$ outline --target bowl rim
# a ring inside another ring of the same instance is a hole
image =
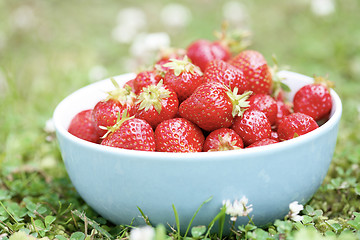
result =
[[[63,99],[56,107],[53,114],[53,120],[56,132],[57,135],[61,135],[65,138],[73,143],[86,148],[102,152],[106,152],[110,154],[129,155],[138,158],[152,158],[160,161],[166,159],[180,159],[183,161],[188,161],[196,159],[207,161],[210,159],[218,159],[225,160],[222,158],[231,156],[244,157],[255,154],[260,155],[265,155],[280,151],[285,148],[298,146],[311,139],[328,131],[336,125],[340,120],[342,113],[342,103],[338,94],[333,89],[329,90],[332,97],[333,107],[336,110],[332,110],[331,117],[323,124],[318,128],[306,134],[293,139],[265,146],[228,151],[202,152],[184,153],[162,152],[137,151],[106,146],[90,142],[79,138],[69,133],[60,120],[62,106],[67,99],[76,94],[79,90],[84,90],[109,79],[109,78],[85,86],[75,91]],[[282,71],[278,73],[282,75],[291,74],[299,77],[313,79],[309,77],[295,72],[287,71]],[[112,78],[130,79],[134,76],[133,72],[116,76]]]

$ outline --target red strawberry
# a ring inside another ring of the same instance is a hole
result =
[[[237,55],[229,61],[229,63],[240,69],[243,73],[250,86],[249,90],[253,91],[256,94],[269,94],[271,89],[272,81],[272,77],[267,63],[265,59],[262,54],[256,51],[252,50],[244,50]]]
[[[280,141],[279,138],[278,134],[276,130],[272,130],[271,133],[270,139],[271,139],[275,140],[279,142]]]
[[[159,58],[156,62],[155,64],[156,68],[160,70],[165,72],[169,70],[169,67],[165,67],[164,65],[169,62],[172,60],[170,59],[176,59],[180,60],[184,58],[186,51],[183,49],[165,48],[167,49],[161,49]]]
[[[242,93],[249,89],[248,82],[245,78],[241,70],[222,60],[214,60],[210,62],[209,62],[203,76],[203,82],[209,82],[214,81],[224,83],[224,84],[232,89],[234,89],[234,87],[237,87],[239,93]]]
[[[289,115],[284,117],[282,121],[280,123],[277,130],[279,138],[282,141],[291,139],[298,136],[303,135],[314,130],[314,129],[318,128],[318,125],[315,120],[311,117],[305,114],[301,113],[293,113]]]
[[[135,88],[134,85],[135,79],[130,79],[132,80],[128,80],[124,85],[125,86],[123,87],[128,86],[133,90],[131,91],[135,92]]]
[[[116,87],[115,90],[108,92],[108,97],[103,100],[98,102],[95,106],[92,113],[92,117],[98,129],[99,134],[103,135],[107,132],[104,130],[99,128],[101,126],[106,127],[113,126],[117,121],[118,114],[122,114],[125,109],[131,115],[133,115],[134,111],[136,95],[132,91],[130,87],[126,86],[121,89],[113,79],[113,83]]]
[[[216,41],[212,42],[207,40],[199,39],[201,40],[197,40],[189,45],[187,49],[187,54],[188,56],[195,65],[199,66],[202,71],[204,71],[207,66],[208,63],[213,60],[218,59],[226,61],[230,59],[231,55],[229,50],[227,46],[220,41]]]
[[[252,95],[249,99],[250,105],[250,109],[253,109],[258,110],[265,113],[271,125],[275,124],[277,116],[278,109],[276,101],[269,95],[263,94],[254,94],[256,95]]]
[[[269,138],[271,135],[271,125],[266,115],[262,112],[257,110],[249,109],[243,113],[243,116],[236,117],[233,126],[232,124],[232,129],[241,137],[243,141],[245,146],[247,146],[262,139]]]
[[[239,135],[233,130],[228,128],[220,128],[210,133],[206,138],[204,143],[203,150],[204,152],[211,151],[222,151],[240,149],[244,147],[243,142]]]
[[[316,121],[321,120],[328,116],[331,110],[332,106],[332,101],[330,93],[327,86],[322,83],[326,79],[319,77],[315,78],[315,83],[306,85],[296,92],[293,100],[294,108],[294,112],[300,112],[308,115],[312,117]]]
[[[151,70],[147,71],[143,71],[137,74],[137,75],[134,80],[134,85],[135,93],[138,94],[140,93],[143,87],[146,87],[150,85],[155,85],[163,78],[158,74],[157,70]]]
[[[281,121],[283,117],[288,115],[291,114],[291,106],[283,101],[279,100],[276,101],[277,109],[277,113],[275,123],[275,127],[277,127]]]
[[[190,97],[180,104],[179,111],[181,116],[193,122],[206,131],[211,131],[225,127],[230,127],[232,124],[235,116],[240,116],[245,110],[243,109],[249,106],[246,100],[252,92],[247,92],[242,95],[237,95],[237,88],[232,91],[222,83],[216,82],[208,82],[199,86]]]
[[[181,102],[190,96],[193,92],[202,82],[202,73],[200,69],[189,61],[186,55],[183,60],[171,59],[169,63],[162,65],[169,68],[164,77],[164,84],[167,85],[175,91],[177,95],[180,102]]]
[[[267,138],[260,140],[256,142],[255,142],[247,147],[248,148],[258,147],[272,144],[280,142],[278,141],[273,139]]]
[[[71,121],[70,126],[69,124],[68,132],[77,137],[87,141],[95,143],[99,143],[100,141],[100,136],[97,130],[97,126],[95,124],[92,119],[92,109],[88,109],[90,110],[86,110],[82,111],[75,115]]]
[[[132,117],[127,117],[126,110],[122,116],[117,123],[113,126],[108,128],[109,130],[107,134],[101,143],[103,145],[120,148],[133,150],[148,151],[155,151],[155,144],[154,133],[152,127],[145,120]]]
[[[163,85],[162,80],[156,85],[151,85],[144,88],[137,98],[136,106],[136,110],[135,117],[146,120],[151,126],[155,129],[158,124],[163,121],[172,118],[177,114],[178,110],[179,102],[176,93],[166,85]]]
[[[203,145],[204,141],[204,137],[202,132],[200,128],[191,122],[183,118],[173,118],[162,122],[158,125],[155,131],[156,150],[162,152],[201,152]]]

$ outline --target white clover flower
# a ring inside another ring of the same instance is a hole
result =
[[[332,14],[335,10],[335,4],[334,0],[311,0],[311,10],[315,15],[322,16],[326,16]]]
[[[244,196],[239,200],[234,200],[234,202],[232,204],[230,200],[224,200],[223,203],[226,209],[226,211],[225,213],[231,216],[230,220],[232,221],[236,221],[238,216],[248,216],[249,214],[253,209],[251,204],[247,206],[248,203],[248,199]]]
[[[50,119],[48,119],[45,124],[44,129],[45,132],[49,134],[54,133],[55,131],[55,126],[52,118]]]
[[[129,239],[132,240],[153,240],[155,236],[155,229],[150,226],[143,226],[145,227],[141,227],[135,228],[131,230]]]
[[[290,211],[289,211],[288,215],[291,220],[298,222],[303,220],[303,216],[300,216],[299,213],[304,209],[303,205],[299,204],[298,201],[295,201],[291,203],[290,202],[289,207]]]
[[[30,6],[23,5],[15,9],[15,10],[12,15],[12,20],[15,27],[22,29],[29,29],[35,26],[36,22],[36,17],[33,10]]]
[[[90,70],[88,75],[91,81],[97,81],[102,79],[105,78],[108,73],[107,69],[104,67],[100,65],[93,66]]]
[[[243,27],[247,25],[249,20],[248,10],[244,4],[238,1],[228,1],[223,5],[222,10],[224,19],[228,21],[231,24],[236,25],[240,25]]]
[[[182,28],[187,26],[191,20],[192,16],[192,15],[189,9],[185,6],[181,4],[175,3],[170,3],[165,6],[161,9],[160,16],[163,23],[167,26],[177,28]]]
[[[164,32],[159,32],[157,33],[141,34],[136,37],[133,43],[130,48],[131,55],[135,57],[145,57],[149,55],[151,55],[159,51],[160,49],[164,48],[168,48],[170,45],[170,38],[168,34]]]
[[[117,24],[113,30],[112,31],[112,35],[113,39],[121,43],[128,43],[132,42],[139,32],[143,31],[146,27],[147,20],[146,17],[145,13],[139,8],[131,7],[129,8],[125,8],[119,11],[117,17]]]

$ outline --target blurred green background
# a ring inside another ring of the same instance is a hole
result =
[[[291,70],[308,75],[327,75],[336,85],[336,90],[343,100],[344,110],[336,153],[338,157],[334,164],[358,164],[360,154],[356,147],[359,142],[359,133],[360,107],[359,103],[360,95],[360,2],[356,0],[339,1],[334,0],[252,1],[238,1],[234,0],[222,1],[203,0],[193,1],[188,0],[178,1],[117,1],[87,0],[71,1],[49,0],[1,0],[0,5],[0,147],[1,156],[0,164],[11,166],[27,163],[50,169],[54,166],[62,164],[59,155],[53,154],[52,145],[48,146],[48,141],[52,139],[44,129],[47,120],[51,118],[54,109],[61,99],[77,89],[90,83],[107,77],[137,70],[141,66],[150,64],[153,59],[154,53],[161,45],[185,48],[190,42],[200,38],[214,39],[213,30],[220,30],[222,21],[227,20],[231,29],[245,29],[252,32],[252,48],[261,52],[272,66],[271,55],[276,54],[279,64],[289,66]]]

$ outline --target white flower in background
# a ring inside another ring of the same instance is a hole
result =
[[[131,55],[135,57],[149,57],[149,55],[152,55],[159,51],[160,49],[164,48],[168,48],[170,45],[170,38],[168,34],[164,32],[157,32],[159,33],[140,34],[136,37],[132,44],[130,48]]]
[[[155,229],[150,226],[145,226],[143,227],[133,228],[130,233],[130,235],[129,239],[132,240],[153,240],[155,236]]]
[[[90,70],[88,75],[90,80],[94,82],[95,81],[101,80],[105,78],[107,76],[108,72],[106,68],[100,65],[93,66]]]
[[[226,209],[226,214],[230,215],[231,216],[230,220],[232,221],[236,221],[238,216],[248,216],[253,209],[251,204],[247,206],[248,202],[248,199],[244,196],[239,200],[241,201],[235,200],[232,204],[230,200],[224,200],[223,203]]]
[[[183,28],[187,26],[190,22],[192,17],[191,11],[185,6],[181,4],[175,3],[171,3],[166,5],[161,9],[160,16],[163,23],[164,24],[169,27],[178,28]]]
[[[299,213],[304,209],[303,205],[299,204],[298,201],[295,201],[291,203],[290,202],[289,207],[290,211],[289,211],[288,215],[291,220],[298,222],[303,220],[303,216],[300,216]]]
[[[238,1],[228,1],[223,5],[222,10],[224,19],[230,24],[233,25],[242,27],[246,27],[248,24],[249,19],[248,10],[244,4]]]
[[[326,16],[332,14],[335,10],[335,4],[334,0],[311,0],[311,9],[314,14],[320,16]]]
[[[23,5],[14,10],[14,11],[12,14],[12,20],[15,27],[22,29],[29,29],[35,26],[36,22],[36,18],[33,9],[29,6]]]
[[[113,39],[121,43],[130,43],[136,36],[139,32],[146,28],[146,23],[147,21],[145,13],[139,8],[131,7],[127,8],[125,8],[120,10],[117,15],[117,24],[114,29],[113,28],[112,35]]]
[[[49,134],[54,133],[55,131],[55,126],[52,118],[50,119],[48,119],[45,124],[44,129],[45,132]]]

